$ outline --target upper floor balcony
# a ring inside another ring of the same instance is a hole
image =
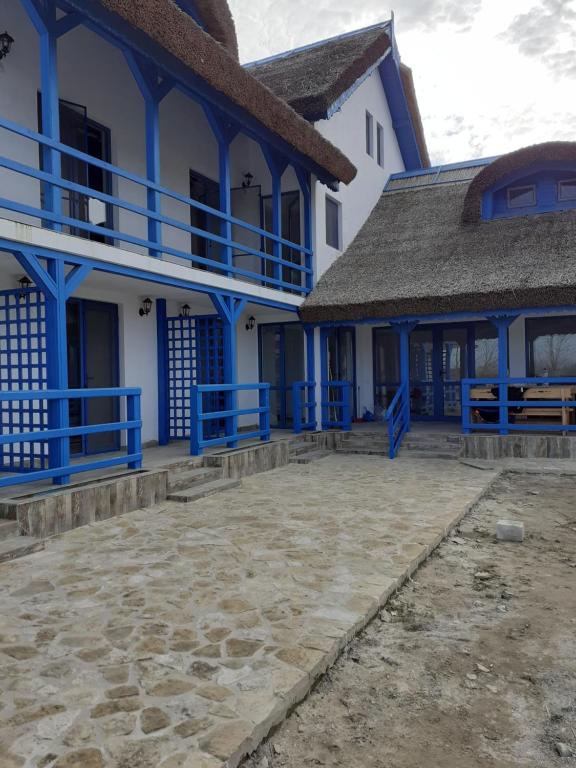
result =
[[[190,44],[199,33],[203,44],[214,47],[214,66],[226,66],[238,81],[237,104],[226,94],[201,79],[167,49],[108,9],[114,2],[90,3],[90,11],[82,12],[86,3],[50,0],[18,0],[7,5],[0,22],[15,40],[0,75],[0,216],[262,286],[306,296],[314,284],[311,185],[316,178],[333,185],[354,171],[342,155],[285,105],[250,77],[226,51],[197,27],[196,22],[171,2],[166,5],[183,18],[183,42]],[[254,105],[257,97],[274,100],[276,132]],[[278,118],[291,122],[292,142]],[[252,88],[251,103],[242,91],[242,86]],[[338,174],[338,163],[346,172]]]

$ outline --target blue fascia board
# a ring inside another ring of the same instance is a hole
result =
[[[501,156],[491,156],[493,157],[482,158],[434,166],[411,171],[404,171],[395,173],[390,175],[389,180],[402,179],[454,170],[463,169],[488,165],[497,160]]]
[[[399,61],[395,53],[395,43],[393,38],[392,43],[392,55],[386,56],[379,66],[380,74],[399,147],[406,170],[418,170],[424,167],[404,89],[401,78]]]
[[[190,71],[186,65],[145,34],[102,6],[97,0],[65,0],[59,6],[73,9],[81,13],[86,23],[91,29],[114,45],[138,51],[142,56],[152,59],[159,67],[176,81],[176,85],[190,98],[199,102],[203,100],[218,106],[220,110],[241,127],[241,131],[258,142],[264,141],[274,147],[292,163],[308,169],[325,185],[332,187],[339,181],[310,158],[297,151],[287,142],[261,124],[257,119],[229,100],[199,77]]]
[[[348,89],[329,107],[325,115],[322,119],[330,120],[342,107],[354,93],[373,73],[380,65],[386,56],[390,55],[391,51],[390,47],[382,57],[381,57]]]
[[[268,299],[249,293],[249,284],[246,292],[226,290],[204,284],[178,278],[116,263],[98,261],[74,254],[54,251],[50,249],[0,238],[0,251],[6,251],[10,253],[18,252],[23,250],[32,252],[43,259],[61,259],[67,264],[85,266],[101,272],[109,273],[134,279],[209,295],[214,294],[235,298],[249,303],[294,313],[298,312],[298,307],[278,300]]]
[[[291,57],[291,56],[320,47],[329,43],[341,41],[380,28],[384,30],[390,27],[390,20],[386,20],[369,26],[324,39],[276,54],[257,60],[243,64],[244,67],[248,69],[254,67],[271,62]]]
[[[195,21],[195,23],[203,29],[205,29],[205,26],[199,14],[195,5],[194,0],[175,0],[176,4]]]

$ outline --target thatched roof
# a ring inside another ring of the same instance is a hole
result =
[[[234,58],[238,59],[238,44],[234,21],[227,0],[194,0],[194,5],[206,30],[211,36],[225,47]]]
[[[469,181],[449,183],[437,178],[436,183],[404,188],[392,181],[356,238],[344,254],[330,267],[301,307],[301,316],[304,322],[348,321],[416,315],[506,309],[574,304],[576,297],[576,210],[464,224],[462,216],[471,176],[488,173],[489,166],[465,170]]]
[[[130,26],[187,67],[191,76],[195,76],[253,117],[302,155],[308,158],[333,179],[348,183],[356,176],[356,169],[344,154],[324,138],[305,120],[257,80],[239,64],[235,56],[200,26],[172,0],[92,0],[88,6],[85,0],[70,0],[70,4],[88,13],[91,6],[100,6]],[[208,7],[213,4],[213,18],[208,27],[222,39],[229,39],[231,32],[224,9],[224,0],[202,0],[196,6],[203,19],[209,20]],[[222,28],[221,33],[216,30],[219,23]]]
[[[385,22],[371,27],[315,44],[265,60],[246,65],[247,69],[259,80],[309,121],[314,122],[326,118],[332,106],[373,66],[382,58],[391,47],[391,22]],[[410,67],[400,64],[400,73],[424,167],[430,164]]]

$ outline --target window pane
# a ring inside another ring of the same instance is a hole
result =
[[[366,112],[366,153],[373,157],[373,116],[368,112]]]
[[[475,378],[493,378],[498,376],[498,336],[497,329],[490,323],[475,323]]]
[[[573,180],[561,181],[559,182],[558,191],[558,198],[563,201],[570,200],[576,200],[576,179],[571,179]]]
[[[338,203],[330,198],[326,196],[326,243],[332,247],[339,249],[340,247],[340,224],[339,220],[340,216],[340,207]]]
[[[522,187],[508,188],[508,206],[511,208],[518,208],[535,205],[536,201],[535,186],[526,186]]]
[[[378,123],[377,126],[377,160],[378,164],[382,167],[384,166],[384,133],[383,126]]]
[[[526,323],[526,331],[529,359],[529,373],[533,376],[576,376],[576,316],[567,316],[552,318],[527,318]]]

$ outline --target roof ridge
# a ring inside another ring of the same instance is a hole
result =
[[[384,31],[391,24],[391,20],[389,19],[369,26],[324,39],[302,46],[282,52],[257,60],[250,62],[242,63],[243,67],[249,69],[253,67],[292,56],[302,52],[308,51],[332,42],[343,40],[380,28]]]

